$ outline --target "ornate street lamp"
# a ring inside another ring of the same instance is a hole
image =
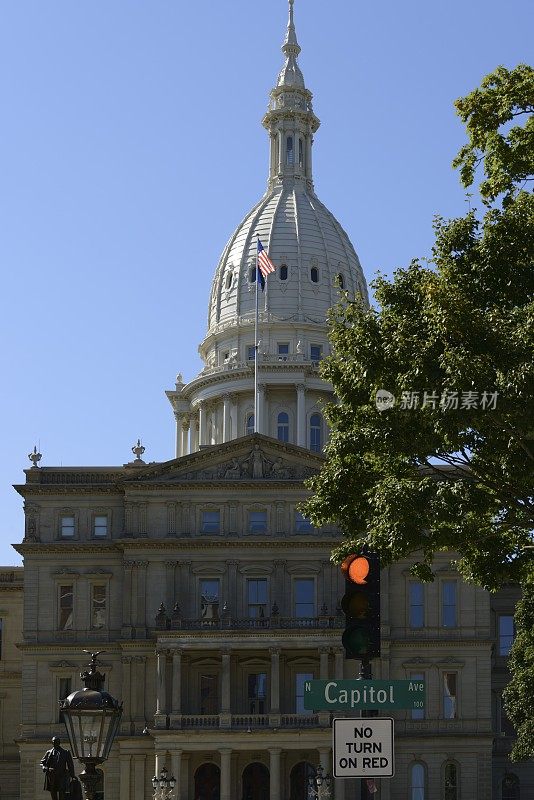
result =
[[[331,778],[330,774],[324,775],[324,768],[320,764],[316,770],[315,777],[308,777],[308,792],[310,799],[315,798],[318,800],[327,800],[331,795],[330,789],[331,787]]]
[[[154,791],[153,800],[171,800],[173,797],[173,791],[176,785],[176,781],[174,777],[175,776],[167,777],[168,772],[165,766],[162,767],[159,779],[155,774],[152,780],[152,784]]]
[[[70,744],[72,755],[84,764],[84,770],[79,776],[83,784],[86,800],[94,800],[94,796],[100,777],[96,767],[108,758],[112,744],[119,728],[123,705],[102,689],[106,677],[97,670],[97,653],[91,653],[89,669],[79,675],[86,687],[69,695],[60,705]]]

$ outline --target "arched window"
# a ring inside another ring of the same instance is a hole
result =
[[[409,800],[425,800],[425,770],[423,764],[417,763],[412,765],[410,772],[410,789]]]
[[[322,419],[321,414],[315,413],[310,416],[310,450],[314,452],[321,452],[322,448]]]
[[[304,153],[303,142],[302,138],[299,138],[299,167],[301,168],[303,167],[304,159]]]
[[[319,281],[319,272],[317,267],[312,267],[310,271],[310,278],[313,283],[318,283]]]
[[[248,765],[244,770],[242,774],[242,797],[246,800],[269,800],[270,792],[270,774],[268,768],[263,764],[256,762]]]
[[[335,284],[338,288],[342,290],[345,288],[344,285],[344,278],[342,273],[338,273],[335,280]]]
[[[220,771],[219,767],[212,763],[205,763],[196,770],[194,777],[194,784],[195,798],[205,798],[211,800],[219,800],[220,796]]]
[[[231,288],[232,284],[233,277],[233,273],[232,272],[228,272],[226,276],[226,288],[227,290]]]
[[[285,412],[279,412],[277,420],[277,436],[278,440],[285,442],[289,442],[289,415]]]
[[[246,422],[245,431],[246,435],[249,435],[254,433],[254,414],[249,414],[246,418]]]
[[[294,164],[294,158],[293,137],[288,135],[286,142],[286,164],[290,165]]]
[[[309,777],[313,778],[316,772],[313,766],[307,762],[297,762],[290,771],[290,800],[307,800],[309,796]]]
[[[280,266],[279,275],[279,277],[281,281],[286,281],[288,277],[288,269],[287,265],[284,264]]]
[[[445,763],[444,776],[444,800],[458,800],[458,774],[457,765],[451,762]]]
[[[256,275],[257,269],[256,271],[256,266],[254,266],[250,268],[249,273],[249,283],[255,283],[256,279]]]
[[[511,773],[506,773],[502,779],[501,800],[520,800],[520,783],[518,777]]]

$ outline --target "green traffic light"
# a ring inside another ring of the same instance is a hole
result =
[[[354,656],[363,656],[367,655],[370,649],[371,639],[369,632],[360,628],[352,628],[345,631],[342,637],[342,644],[347,652]]]

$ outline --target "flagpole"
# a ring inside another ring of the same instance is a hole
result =
[[[255,313],[255,358],[254,362],[255,366],[254,373],[254,432],[258,433],[258,318],[259,314],[258,312],[259,304],[258,285],[259,279],[258,248],[256,246],[256,274]],[[258,241],[259,239],[259,235],[257,235]]]

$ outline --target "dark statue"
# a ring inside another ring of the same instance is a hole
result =
[[[65,800],[65,794],[69,792],[71,781],[75,776],[73,760],[70,751],[62,748],[58,737],[54,737],[52,740],[53,747],[47,751],[41,761],[41,765],[45,776],[44,785],[44,790],[51,793],[51,800]]]

